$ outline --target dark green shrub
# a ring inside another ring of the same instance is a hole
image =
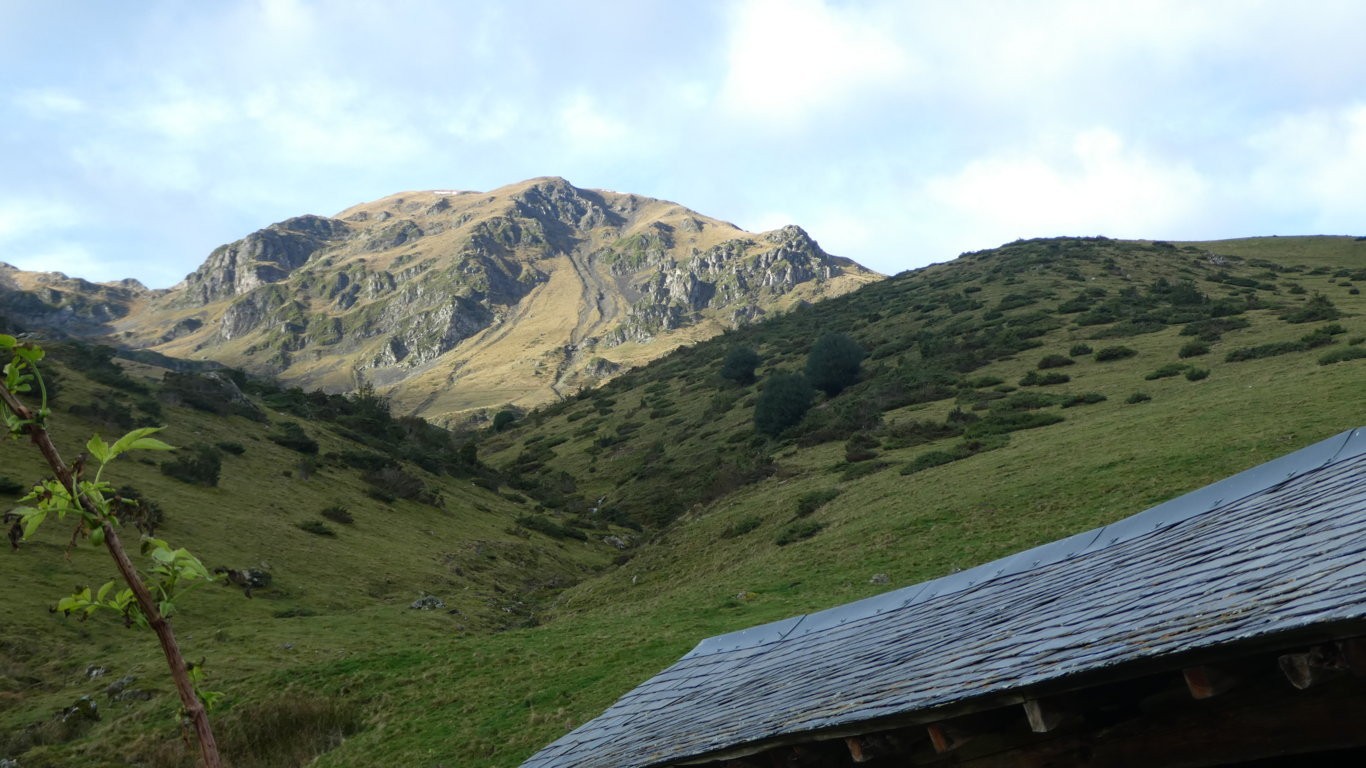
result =
[[[1184,344],[1180,349],[1178,353],[1179,357],[1183,359],[1207,354],[1210,350],[1209,346],[1206,342],[1198,340],[1194,340]]]
[[[730,349],[723,362],[720,371],[721,377],[743,386],[747,386],[755,382],[755,370],[760,362],[759,356],[755,350],[746,346],[738,346]]]
[[[1250,326],[1250,321],[1241,317],[1217,317],[1188,323],[1179,334],[1183,336],[1196,336],[1203,340],[1211,342],[1219,340],[1224,332],[1246,328]]]
[[[397,497],[381,488],[372,486],[365,491],[366,495],[373,499],[387,504],[396,501]]]
[[[420,479],[410,474],[398,465],[390,465],[364,474],[362,479],[375,489],[383,490],[391,502],[395,498],[413,500],[425,503],[434,503],[435,496]]]
[[[1087,393],[1072,395],[1060,405],[1063,409],[1082,405],[1094,404],[1106,401],[1107,397],[1101,393],[1093,392],[1087,392]]]
[[[1018,392],[1002,399],[992,405],[992,411],[1022,411],[1035,410],[1059,404],[1061,400],[1060,396],[1038,392]]]
[[[1328,365],[1351,360],[1366,358],[1366,347],[1360,346],[1347,346],[1335,349],[1325,353],[1318,360],[1319,365]]]
[[[1296,352],[1307,351],[1309,348],[1303,340],[1276,342],[1250,347],[1239,348],[1231,351],[1226,355],[1225,362],[1239,362],[1266,358]]]
[[[1041,375],[1036,371],[1030,371],[1018,382],[1020,386],[1047,386],[1067,383],[1071,380],[1069,375],[1054,371],[1050,371]]]
[[[522,515],[516,519],[517,524],[530,530],[536,531],[556,539],[573,539],[584,541],[588,538],[586,533],[576,528],[562,525],[540,515]]]
[[[841,333],[828,333],[819,338],[812,347],[807,359],[805,370],[806,378],[810,385],[826,393],[827,397],[833,397],[857,381],[862,361],[866,355],[865,350],[849,336]]]
[[[1099,362],[1104,362],[1115,361],[1137,356],[1137,351],[1131,348],[1124,346],[1103,347],[1095,353],[1094,359]]]
[[[354,523],[354,518],[347,507],[340,505],[332,505],[321,510],[321,516],[336,523],[349,525]]]
[[[279,445],[298,452],[308,454],[317,454],[319,447],[317,441],[312,438],[295,422],[282,422],[278,426],[276,431],[268,434],[267,438]]]
[[[1306,302],[1303,306],[1290,310],[1282,315],[1282,319],[1291,323],[1302,323],[1334,320],[1340,318],[1341,314],[1326,295],[1316,291]]]
[[[846,464],[839,467],[840,476],[842,481],[850,481],[870,475],[885,469],[890,466],[887,462],[879,461],[870,461],[860,463]]]
[[[307,520],[297,524],[300,529],[312,534],[327,537],[335,537],[335,532],[325,524],[316,520]]]
[[[181,450],[176,459],[164,462],[160,466],[160,470],[163,474],[186,483],[211,487],[217,486],[221,469],[221,456],[216,448],[206,445],[196,445]]]
[[[1037,365],[1038,370],[1063,367],[1075,364],[1075,360],[1067,356],[1059,354],[1050,354],[1042,358]]]
[[[236,455],[244,455],[246,448],[240,443],[229,441],[216,442],[215,447],[224,452]]]
[[[16,496],[25,495],[29,489],[25,485],[0,474],[0,494]]]
[[[1197,368],[1193,368],[1185,373],[1186,380],[1193,381],[1197,381],[1202,380],[1208,377],[1210,372],[1208,369]]]
[[[878,455],[876,450],[879,446],[878,441],[867,433],[859,432],[850,437],[845,446],[845,461],[851,463],[864,461],[874,458]]]
[[[1136,404],[1151,401],[1151,396],[1143,392],[1135,392],[1128,397],[1125,402],[1128,404]]]
[[[1156,370],[1149,373],[1144,376],[1144,380],[1156,380],[1164,378],[1168,378],[1180,375],[1190,368],[1189,364],[1171,363],[1163,366]]]
[[[130,406],[120,401],[109,398],[102,398],[87,404],[73,404],[67,409],[70,413],[98,425],[122,431],[131,429],[138,424],[138,420],[134,416]]]
[[[761,526],[762,520],[759,516],[751,515],[743,518],[727,526],[720,534],[720,538],[734,538],[751,532]]]
[[[1315,329],[1301,338],[1307,349],[1312,349],[1328,345],[1334,343],[1333,336],[1344,334],[1347,330],[1339,324],[1334,323]]]
[[[936,450],[919,455],[901,469],[900,474],[909,475],[934,467],[957,461],[960,457],[950,451]]]
[[[768,377],[761,390],[755,405],[754,421],[757,431],[770,436],[776,436],[786,429],[799,423],[810,407],[812,395],[812,388],[803,375],[790,373],[777,373]]]
[[[804,517],[810,515],[841,494],[841,490],[837,488],[828,488],[806,493],[798,498],[795,511],[795,517]]]
[[[509,409],[504,409],[497,412],[494,417],[492,423],[492,427],[495,432],[502,432],[516,422],[518,415],[516,411]]]
[[[961,434],[963,428],[954,422],[943,423],[924,420],[913,420],[893,425],[885,429],[886,448],[893,449],[910,447]],[[954,409],[959,415],[976,417],[959,409]],[[953,417],[952,411],[949,417]]]
[[[994,411],[985,418],[968,426],[963,433],[965,437],[973,438],[1004,434],[1016,431],[1038,428],[1061,422],[1065,419],[1060,414],[1031,411],[1019,412],[1009,411]]]
[[[775,539],[775,543],[779,546],[784,546],[802,540],[811,538],[824,529],[825,524],[810,520],[802,520],[792,523],[781,530]]]
[[[1083,343],[1079,343],[1072,345],[1068,354],[1073,357],[1088,355],[1093,352],[1092,348],[1089,344]]]

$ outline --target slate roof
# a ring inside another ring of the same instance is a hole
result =
[[[1366,429],[1360,427],[1117,522],[965,571],[835,608],[707,639],[669,668],[627,694],[601,715],[541,750],[524,767],[631,768],[681,762],[777,738],[835,728],[1028,689],[1074,675],[1287,633],[1341,621],[1366,619]]]

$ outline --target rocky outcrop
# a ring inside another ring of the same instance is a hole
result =
[[[468,407],[493,408],[506,402],[526,407],[600,383],[624,369],[690,340],[877,279],[851,262],[831,257],[797,226],[756,236],[669,202],[628,194],[580,189],[559,178],[543,178],[488,192],[409,192],[354,207],[333,217],[301,216],[283,221],[213,250],[201,267],[170,291],[150,292],[135,284],[91,284],[0,269],[0,316],[46,319],[72,326],[78,317],[87,333],[173,357],[214,360],[301,386],[345,391],[361,379],[381,389],[400,408],[437,418]]]
[[[345,222],[323,217],[309,215],[289,219],[256,232],[238,241],[215,249],[201,267],[187,277],[180,287],[176,303],[198,306],[244,294],[263,285],[282,281],[320,251],[345,239],[351,231]]]

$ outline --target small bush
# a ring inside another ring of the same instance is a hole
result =
[[[751,532],[761,526],[762,520],[759,516],[751,515],[743,518],[729,525],[721,532],[720,537],[726,539],[739,537]]]
[[[1351,360],[1366,358],[1366,347],[1360,346],[1348,346],[1335,349],[1325,353],[1318,360],[1318,365],[1328,365]]]
[[[215,447],[224,452],[235,455],[243,455],[246,449],[241,443],[225,441],[215,443]]]
[[[759,355],[752,348],[745,346],[737,346],[729,350],[722,364],[720,371],[721,377],[742,386],[747,386],[756,382],[755,371],[760,362]]]
[[[1137,351],[1131,348],[1124,346],[1103,347],[1095,353],[1094,358],[1097,362],[1104,362],[1115,361],[1137,356]]]
[[[770,436],[776,436],[788,428],[800,422],[810,406],[812,395],[812,388],[803,375],[788,373],[777,373],[768,377],[755,404],[754,419],[756,430]]]
[[[784,546],[802,540],[811,538],[824,529],[825,524],[810,520],[803,520],[791,524],[781,530],[775,539],[775,543],[779,546]]]
[[[1004,434],[1016,431],[1038,428],[1061,422],[1065,419],[1057,413],[1031,412],[1009,412],[1001,411],[992,413],[985,418],[967,427],[964,433],[966,437],[973,438]]]
[[[1020,386],[1049,386],[1067,383],[1071,380],[1069,375],[1054,371],[1042,374],[1040,374],[1036,371],[1030,371],[1018,382]]]
[[[875,473],[887,468],[891,464],[881,461],[873,461],[842,465],[840,469],[841,481],[852,481]]]
[[[1193,340],[1183,345],[1178,352],[1179,357],[1184,359],[1186,358],[1195,357],[1207,354],[1210,350],[1208,343],[1198,340]]]
[[[804,517],[810,515],[841,494],[841,490],[837,488],[828,488],[806,493],[798,498],[795,511],[795,517]]]
[[[1089,344],[1083,343],[1079,343],[1072,345],[1068,353],[1072,357],[1082,356],[1092,354],[1093,350]]]
[[[1309,347],[1302,341],[1277,342],[1248,347],[1239,348],[1229,352],[1225,358],[1225,362],[1240,362],[1271,357],[1296,352],[1306,351]]]
[[[318,443],[313,439],[295,422],[283,422],[278,427],[277,431],[267,434],[268,439],[283,447],[305,454],[316,454],[319,449]]]
[[[1042,358],[1037,364],[1037,368],[1041,370],[1045,369],[1065,367],[1075,364],[1075,360],[1067,356],[1059,354],[1050,354]]]
[[[1156,370],[1149,373],[1144,376],[1144,380],[1155,380],[1177,376],[1182,374],[1190,368],[1188,364],[1175,363],[1171,363],[1163,366]]]
[[[876,449],[880,446],[877,440],[865,432],[858,432],[851,436],[845,444],[845,461],[852,463],[870,460],[878,455]]]
[[[1124,401],[1128,404],[1137,404],[1151,401],[1151,396],[1143,392],[1134,392]]]
[[[23,484],[11,479],[6,476],[0,475],[0,494],[17,496],[24,495],[28,489]]]
[[[518,417],[518,413],[510,409],[504,409],[497,412],[492,421],[492,429],[496,432],[501,432],[507,429],[515,423]]]
[[[298,527],[304,531],[315,535],[329,537],[335,537],[335,532],[325,524],[316,520],[309,520],[298,523]]]
[[[1073,395],[1061,404],[1061,408],[1068,408],[1083,405],[1094,404],[1106,401],[1107,397],[1101,393],[1093,392],[1086,392],[1088,393]]]
[[[186,483],[211,487],[217,486],[221,469],[221,456],[216,448],[206,445],[196,445],[181,451],[177,459],[164,462],[160,465],[160,470],[163,474]]]
[[[827,397],[833,397],[858,380],[862,360],[867,356],[865,350],[850,337],[842,333],[827,333],[819,338],[813,345],[807,359],[805,370],[806,378],[810,385],[826,393]]]
[[[536,531],[556,539],[564,539],[569,538],[584,541],[588,538],[586,533],[578,529],[562,525],[540,515],[522,515],[517,518],[517,524],[530,530]]]
[[[1281,316],[1285,321],[1297,324],[1301,323],[1336,320],[1342,315],[1328,297],[1321,293],[1315,292],[1303,306],[1288,311]]]
[[[320,511],[321,516],[336,523],[349,525],[354,523],[354,517],[344,505],[332,505]]]
[[[956,461],[960,457],[949,451],[936,450],[925,453],[918,456],[902,468],[900,472],[903,475],[908,475],[923,471],[927,469]]]

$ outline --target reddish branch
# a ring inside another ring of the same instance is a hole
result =
[[[130,560],[113,526],[105,520],[101,512],[87,496],[78,493],[77,477],[63,461],[45,428],[36,419],[36,415],[4,387],[0,385],[0,399],[21,420],[27,422],[23,428],[43,455],[58,480],[94,519],[101,520],[105,544],[125,582],[129,585],[141,611],[156,635],[168,664],[185,713],[193,725],[198,739],[205,768],[221,768],[216,742],[203,704],[195,693],[189,670],[168,621],[161,613],[155,600]]]

